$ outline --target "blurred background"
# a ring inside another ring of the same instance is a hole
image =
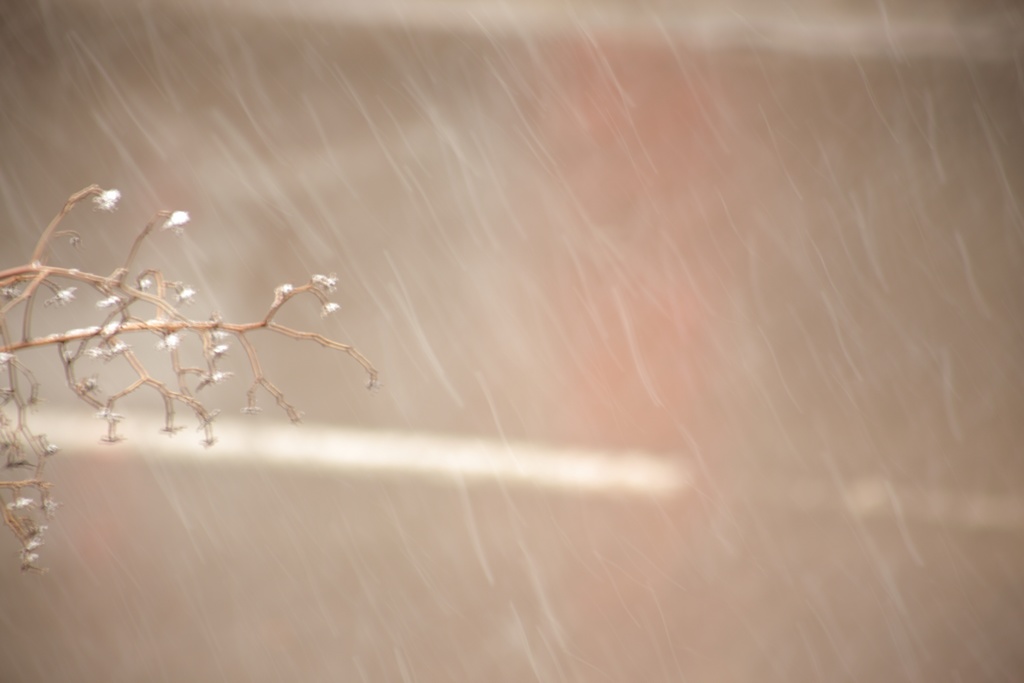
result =
[[[323,321],[315,301],[289,303],[286,321],[357,346],[381,370],[382,391],[367,393],[361,369],[346,356],[266,335],[257,340],[267,372],[306,415],[298,429],[274,410],[236,426],[245,380],[211,395],[226,416],[220,445],[204,452],[191,431],[158,441],[160,401],[143,396],[125,406],[127,443],[99,446],[102,425],[70,397],[50,349],[34,353],[46,400],[32,424],[64,440],[50,471],[62,506],[42,555],[48,576],[20,576],[14,539],[0,568],[0,680],[629,681],[1019,681],[1024,675],[1024,195],[1024,12],[1012,1],[747,2],[482,1],[80,0],[12,3],[0,12],[0,268],[23,263],[67,195],[94,182],[124,194],[114,215],[80,207],[65,223],[85,238],[80,250],[58,244],[52,261],[104,273],[120,264],[131,240],[156,209],[187,209],[193,218],[183,237],[157,234],[137,260],[200,290],[191,314],[240,322],[262,318],[278,285],[336,272],[340,312]],[[37,323],[56,332],[89,320],[90,299],[78,310],[47,311]]]

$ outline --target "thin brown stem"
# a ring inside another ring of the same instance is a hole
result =
[[[92,185],[70,196],[60,211],[51,221],[42,234],[39,240],[30,260],[30,264],[43,264],[44,255],[53,234],[59,224],[77,203],[91,196],[97,196],[104,191],[97,185]],[[4,279],[4,274],[0,272],[0,280]]]

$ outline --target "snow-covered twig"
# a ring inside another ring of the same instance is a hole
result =
[[[213,423],[219,411],[209,409],[199,397],[203,388],[229,380],[233,374],[217,366],[235,342],[243,349],[252,376],[242,412],[257,413],[256,396],[261,389],[269,393],[294,423],[301,415],[265,373],[249,333],[263,329],[349,354],[366,372],[370,389],[378,386],[378,371],[355,347],[276,322],[275,317],[284,304],[301,295],[314,296],[324,317],[340,308],[326,296],[336,290],[337,276],[312,275],[305,284],[278,286],[263,319],[246,323],[228,323],[215,314],[203,321],[184,316],[179,307],[194,302],[196,290],[180,282],[168,282],[160,270],[146,269],[130,277],[142,244],[157,229],[179,234],[191,218],[187,211],[160,211],[147,223],[133,241],[122,265],[107,276],[47,264],[47,258],[53,238],[69,234],[77,243],[79,234],[56,231],[62,220],[78,204],[91,198],[97,209],[113,212],[121,198],[120,191],[92,185],[70,196],[59,213],[44,230],[27,264],[0,270],[0,464],[7,474],[0,474],[0,508],[4,523],[20,541],[22,570],[39,571],[37,550],[43,541],[44,522],[57,509],[43,472],[49,458],[59,450],[42,434],[35,433],[29,424],[29,410],[40,401],[40,385],[18,353],[35,347],[56,347],[70,389],[107,424],[102,440],[113,443],[121,439],[117,429],[123,417],[114,410],[121,400],[146,387],[162,398],[165,409],[164,431],[173,434],[181,428],[175,423],[175,407],[183,407],[194,415],[207,447],[215,442]],[[33,313],[43,292],[42,306],[76,306],[76,294],[90,291],[99,295],[96,325],[42,336],[32,333]],[[82,357],[127,363],[136,376],[128,385],[101,396],[97,377],[79,378],[78,364]],[[157,346],[167,352],[173,376],[171,383],[156,379],[128,342],[141,335],[155,335]],[[205,367],[184,366],[181,354],[182,343],[195,338],[202,347]],[[13,479],[10,473],[21,470],[29,476]],[[148,316],[136,312],[145,307]]]

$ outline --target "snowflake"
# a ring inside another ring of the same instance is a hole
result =
[[[215,371],[211,373],[202,375],[201,380],[198,385],[197,389],[201,389],[207,386],[221,383],[232,377],[233,373],[225,371]]]
[[[175,333],[169,333],[157,344],[157,348],[161,350],[173,350],[179,347],[181,340],[180,334]]]
[[[93,198],[93,202],[99,210],[107,211],[111,211],[115,210],[121,197],[120,191],[116,189],[111,189],[103,192],[99,195]]]
[[[108,408],[104,408],[95,414],[95,418],[105,420],[109,423],[115,424],[120,422],[124,419],[124,415],[113,412]]]
[[[196,290],[188,286],[183,286],[178,289],[176,296],[177,302],[180,304],[189,304],[193,303],[197,293]]]
[[[69,304],[75,297],[76,287],[72,286],[57,291],[54,296],[44,302],[45,306],[55,305],[62,306]]]
[[[171,213],[170,215],[163,225],[163,229],[171,229],[180,234],[182,231],[182,227],[190,221],[190,214],[186,211],[177,210]]]
[[[99,308],[107,308],[118,305],[121,300],[118,296],[112,295],[97,302],[96,305]]]
[[[114,343],[103,347],[89,349],[84,353],[91,358],[102,359],[108,362],[115,357],[124,353],[131,347],[124,342],[119,340]]]
[[[336,290],[338,280],[335,274],[332,274],[328,276],[317,274],[313,275],[312,280],[313,284],[330,293]]]

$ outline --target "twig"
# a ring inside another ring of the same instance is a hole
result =
[[[206,387],[226,381],[233,374],[218,367],[234,340],[244,349],[252,377],[243,412],[259,412],[256,400],[260,388],[270,394],[292,422],[300,422],[300,413],[264,373],[257,349],[247,335],[262,329],[348,354],[366,371],[370,389],[379,386],[377,369],[354,347],[313,332],[302,331],[276,322],[274,317],[286,303],[303,294],[317,299],[323,317],[340,308],[327,297],[336,290],[337,278],[333,275],[314,275],[303,285],[278,287],[263,319],[246,323],[228,323],[215,314],[206,320],[194,320],[182,313],[180,307],[193,299],[196,291],[180,282],[168,282],[161,271],[148,268],[129,278],[144,241],[157,231],[170,230],[178,234],[190,218],[185,211],[158,211],[134,239],[123,263],[109,277],[46,263],[52,240],[59,235],[81,240],[75,231],[56,231],[62,220],[78,204],[90,197],[99,209],[114,210],[121,193],[93,185],[71,195],[41,235],[28,264],[0,270],[0,463],[8,470],[27,469],[32,473],[29,478],[7,479],[0,475],[0,506],[4,524],[19,540],[22,570],[41,571],[36,562],[46,527],[42,522],[51,517],[57,506],[50,496],[51,485],[43,476],[46,462],[58,449],[45,436],[31,431],[27,411],[38,402],[41,387],[17,354],[27,349],[56,346],[69,388],[108,424],[102,441],[113,442],[122,439],[117,428],[123,418],[116,410],[121,400],[146,387],[157,393],[165,404],[165,432],[173,434],[182,428],[175,424],[175,407],[184,407],[194,415],[207,447],[215,442],[213,423],[219,411],[209,409],[197,395]],[[33,315],[43,292],[43,306],[72,306],[80,289],[100,295],[99,308],[106,309],[97,325],[41,336],[32,333]],[[136,375],[127,385],[102,397],[97,377],[80,378],[76,367],[83,358],[125,363]],[[175,387],[153,376],[128,342],[139,335],[152,335],[169,355]],[[199,338],[205,361],[205,367],[183,366],[180,349],[187,338]],[[16,331],[8,323],[19,306],[22,310]],[[134,310],[143,305],[154,310],[151,316],[137,315]]]

